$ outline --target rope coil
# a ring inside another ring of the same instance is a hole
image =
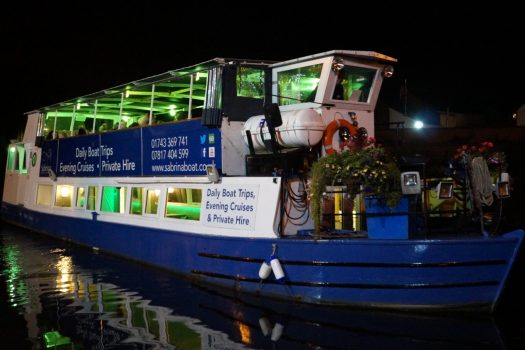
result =
[[[493,193],[492,182],[490,174],[486,160],[482,157],[474,157],[471,162],[472,170],[472,184],[474,195],[474,199],[478,208],[480,205],[487,206],[492,205],[493,201]]]

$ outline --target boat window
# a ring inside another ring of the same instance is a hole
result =
[[[40,205],[51,206],[52,200],[52,193],[53,185],[39,184],[37,190],[37,205]]]
[[[98,193],[98,187],[96,186],[89,186],[88,189],[88,193],[87,210],[96,210],[96,206]]]
[[[102,128],[102,124],[106,122],[106,128],[108,127],[107,122],[103,119],[103,115],[100,110],[98,100],[86,102],[81,102],[77,103],[76,120],[83,123],[82,129],[84,129],[87,134],[98,133],[98,130]]]
[[[16,154],[17,156],[16,146],[13,145],[9,147],[8,154],[7,166],[7,170],[13,171],[14,170],[14,166],[16,163],[16,158],[17,160]]]
[[[127,123],[122,125],[128,127],[142,127],[150,125],[150,110],[151,112],[151,124],[155,124],[158,116],[160,119],[161,110],[158,108],[160,101],[157,96],[158,92],[158,86],[151,84],[147,84],[147,85],[135,87],[126,91],[123,101],[123,120]]]
[[[143,205],[143,197],[144,189],[141,187],[132,187],[131,190],[131,199],[130,210],[130,214],[141,215],[142,215]]]
[[[20,144],[18,145],[17,146],[17,151],[18,165],[17,169],[21,174],[25,174],[27,173],[26,162],[26,153],[27,153],[25,149],[24,144]]]
[[[334,87],[333,98],[335,100],[343,100],[353,102],[368,102],[370,93],[375,76],[377,70],[368,68],[352,66],[346,66],[340,71],[339,71],[336,83]]]
[[[7,167],[6,171],[15,171],[22,174],[27,174],[26,159],[26,152],[23,144],[17,144],[15,145],[10,145],[8,149]]]
[[[115,109],[113,113],[117,121],[119,117],[119,113],[121,113],[121,124],[120,128],[135,127],[141,127],[150,125],[149,118],[150,108],[152,113],[151,124],[157,124],[182,120],[199,116],[201,116],[204,104],[207,78],[207,71],[191,72],[179,72],[178,76],[174,77],[170,79],[129,89],[119,96],[122,100],[122,113]]]
[[[75,107],[71,105],[69,106],[47,112],[45,116],[44,127],[44,135],[46,139],[51,140],[49,139],[63,138],[68,137],[72,135],[73,119],[74,113],[73,108]]]
[[[202,197],[202,189],[179,188],[169,187],[167,194],[165,216],[169,218],[173,218],[189,220],[200,220],[200,212]]]
[[[44,124],[44,135],[45,139],[49,140],[54,139],[56,135],[54,134],[55,126],[55,121],[58,117],[58,111],[53,111],[45,113]]]
[[[207,71],[202,71],[191,74],[187,74],[156,85],[160,96],[164,96],[161,100],[161,105],[167,107],[156,112],[159,114],[158,122],[168,122],[182,120],[201,116],[203,111],[204,105],[207,82],[208,75]]]
[[[264,98],[264,90],[265,74],[264,70],[256,68],[240,66],[239,65],[236,77],[236,89],[238,98],[239,97]]]
[[[76,201],[76,205],[74,205],[78,208],[84,208],[85,202],[86,188],[84,187],[79,187],[77,188]]]
[[[71,185],[57,185],[56,189],[55,198],[55,206],[62,207],[71,207],[72,205],[73,193],[74,187]]]
[[[158,189],[149,189],[147,190],[146,199],[146,204],[145,213],[148,214],[157,214],[158,212],[158,206],[160,194],[160,190]]]
[[[104,186],[103,185],[102,190],[101,211],[107,212],[120,213],[125,213],[126,193],[126,187]]]
[[[201,116],[204,110],[208,79],[208,70],[200,68],[191,70],[171,72],[169,76],[161,79],[136,82],[116,90],[108,90],[97,96],[76,99],[56,109],[50,110],[43,115],[43,128],[41,132],[46,139],[52,139],[96,133],[104,133],[114,130],[182,120]],[[248,74],[249,79],[256,79],[254,74]],[[214,81],[212,85],[221,85]]]
[[[278,92],[278,105],[288,105],[314,101],[321,75],[323,64],[321,63],[306,66],[278,72],[277,74]]]

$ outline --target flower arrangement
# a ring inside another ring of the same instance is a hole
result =
[[[477,145],[468,145],[464,144],[456,149],[452,162],[458,164],[463,158],[466,154],[472,158],[481,157],[486,161],[492,178],[496,178],[501,172],[505,172],[507,168],[506,156],[504,152],[496,151],[493,143],[489,141],[485,141]]]
[[[364,142],[348,144],[340,154],[336,152],[319,159],[313,165],[311,171],[310,198],[315,231],[320,233],[321,204],[322,196],[326,186],[345,186],[352,201],[359,192],[368,195],[383,196],[388,207],[396,207],[401,197],[400,172],[393,158],[388,155],[384,148],[376,144],[374,139],[370,138]]]

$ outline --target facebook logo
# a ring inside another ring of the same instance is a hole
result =
[[[202,157],[205,158],[206,156],[206,147],[202,148]]]

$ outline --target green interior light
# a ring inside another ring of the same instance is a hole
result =
[[[12,170],[12,168],[14,161],[16,153],[16,147],[12,146],[10,148],[9,146],[8,157],[8,163],[7,168],[10,170]]]
[[[184,219],[189,220],[193,220],[197,221],[200,220],[200,207],[191,206],[182,204],[168,204],[166,208],[166,217]]]
[[[135,214],[140,215],[142,214],[142,202],[137,200],[138,201],[133,200],[131,204],[131,214]]]
[[[260,98],[264,97],[264,70],[260,69],[253,68],[247,67],[239,67],[236,79],[237,91],[237,96],[245,97]]]
[[[101,210],[103,211],[110,212],[118,212],[119,206],[118,190],[114,187],[103,187],[102,197],[102,199],[103,197]]]
[[[125,188],[121,191],[120,187],[107,186],[103,186],[102,197],[101,210],[108,212],[116,212],[114,213],[122,212],[121,209],[123,203],[120,199],[124,200],[126,195],[125,192]]]

